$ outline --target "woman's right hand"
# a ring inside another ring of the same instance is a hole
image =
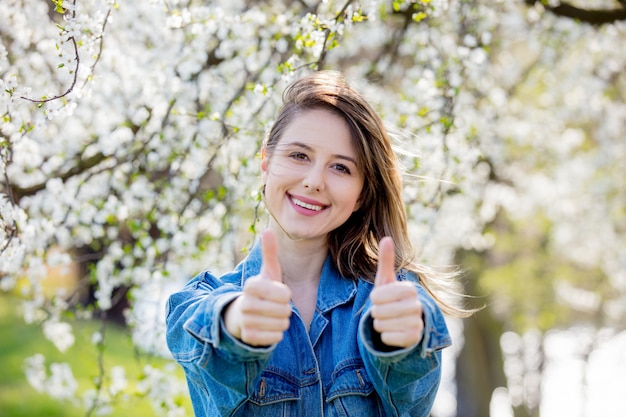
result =
[[[290,304],[291,294],[289,287],[282,282],[282,270],[278,258],[276,240],[271,230],[265,230],[262,236],[262,265],[260,275],[247,279],[243,288],[243,293],[227,306],[224,315],[224,321],[228,332],[245,343],[252,346],[267,346],[280,342],[289,326],[292,309]]]

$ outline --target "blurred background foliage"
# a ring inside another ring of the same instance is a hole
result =
[[[73,347],[61,354],[42,334],[41,328],[36,325],[25,325],[21,316],[19,299],[10,294],[1,294],[0,299],[0,397],[0,417],[30,417],[34,416],[59,417],[82,417],[90,413],[85,405],[73,400],[61,401],[33,388],[25,377],[25,359],[41,353],[50,363],[69,363],[72,368],[80,389],[91,389],[100,374],[93,364],[109,367],[122,366],[128,371],[128,379],[132,381],[141,381],[145,376],[144,366],[159,367],[171,363],[163,358],[146,355],[136,349],[126,328],[117,325],[107,326],[107,348],[101,350],[89,340],[92,334],[100,330],[102,325],[100,321],[79,321],[75,330],[78,339]],[[116,416],[138,415],[143,416],[155,415],[155,411],[145,393],[135,385],[110,408],[111,415]],[[178,399],[188,415],[193,415],[189,398],[183,395]],[[183,379],[183,373],[179,370],[178,377]]]

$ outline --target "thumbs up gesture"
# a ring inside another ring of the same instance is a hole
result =
[[[291,311],[290,301],[291,297],[291,290],[282,281],[282,269],[278,259],[278,251],[275,237],[269,229],[262,234],[262,265],[260,275],[250,278],[245,282],[242,294],[226,307],[224,314],[224,321],[228,332],[245,343],[252,346],[266,346],[282,341],[284,331],[289,327]]]
[[[382,342],[388,346],[405,348],[421,342],[424,326],[422,315],[422,305],[418,298],[417,288],[410,282],[397,280],[394,265],[395,252],[393,238],[385,237],[379,242],[379,260],[374,289],[370,294],[370,299],[373,305],[371,311],[374,329],[380,334]]]

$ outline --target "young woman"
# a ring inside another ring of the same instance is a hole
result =
[[[219,278],[205,271],[194,278],[182,291],[171,296],[167,310],[167,338],[170,351],[185,371],[196,416],[356,416],[428,416],[440,382],[441,350],[451,343],[442,312],[459,312],[434,297],[432,289],[438,284],[438,276],[412,260],[412,247],[408,239],[400,173],[387,131],[369,104],[336,72],[321,71],[293,82],[283,94],[284,103],[263,147],[261,166],[264,202],[270,216],[269,225],[247,258],[231,272]]]

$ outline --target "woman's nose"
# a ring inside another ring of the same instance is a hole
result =
[[[303,179],[303,184],[306,189],[313,192],[321,192],[324,188],[324,168],[322,167],[312,166],[307,172]]]

